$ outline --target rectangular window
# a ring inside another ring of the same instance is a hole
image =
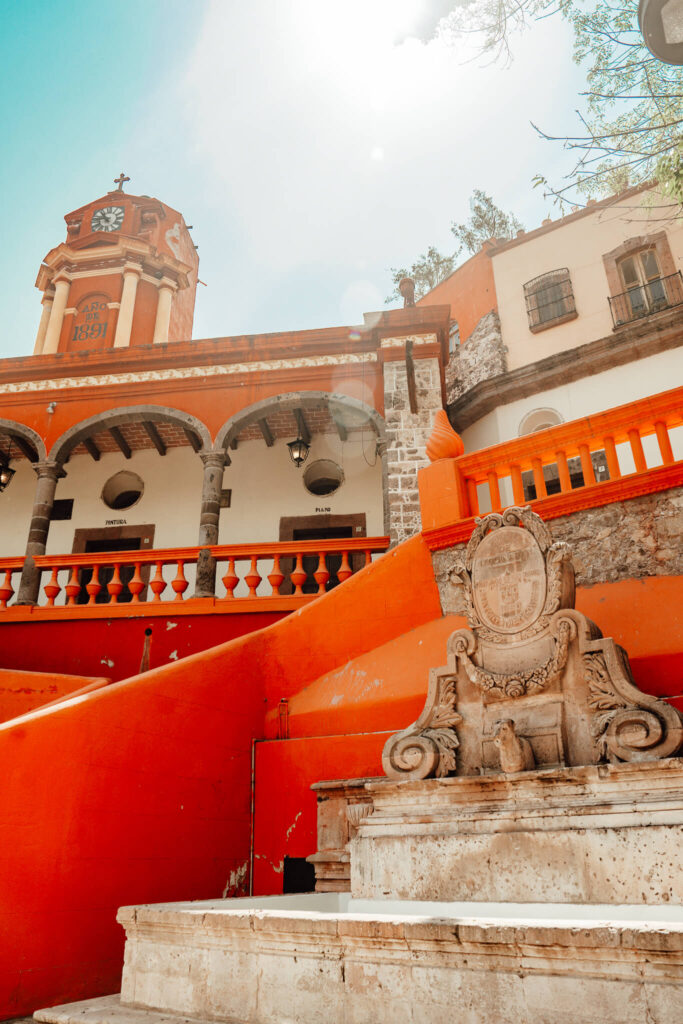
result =
[[[51,521],[56,521],[71,520],[73,512],[74,499],[55,499],[53,505],[50,517]]]
[[[568,268],[562,268],[542,275],[524,284],[524,291],[530,330],[536,332],[569,320],[577,316],[570,275]]]

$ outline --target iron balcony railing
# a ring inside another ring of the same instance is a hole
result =
[[[655,279],[645,284],[639,285],[609,299],[614,326],[617,327],[668,308],[683,304],[683,283],[680,270],[675,274]]]

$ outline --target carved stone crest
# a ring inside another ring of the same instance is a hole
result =
[[[542,519],[528,508],[513,507],[478,519],[461,564],[454,572],[464,589],[468,628],[456,630],[447,641],[447,665],[431,670],[426,706],[416,722],[386,741],[382,766],[389,777],[415,779],[450,775],[517,771],[609,761],[650,760],[673,755],[683,742],[681,716],[669,705],[640,691],[632,678],[626,653],[574,608],[574,573],[569,546],[554,542]]]

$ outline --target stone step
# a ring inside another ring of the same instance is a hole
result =
[[[32,1019],[26,1019],[26,1024],[33,1024],[38,1021],[48,1024],[216,1024],[216,1022],[202,1018],[183,1016],[153,1010],[122,1006],[120,1000],[120,994],[116,994],[38,1010]],[[223,1024],[244,1024],[234,1018],[222,1018]]]

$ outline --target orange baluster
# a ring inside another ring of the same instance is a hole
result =
[[[637,428],[628,429],[628,435],[635,464],[636,472],[644,472],[648,469],[645,458],[640,434]]]
[[[543,471],[543,466],[540,458],[536,457],[532,459],[532,467],[536,491],[536,495],[538,499],[547,497],[547,491]]]
[[[44,591],[48,601],[48,607],[53,607],[55,603],[55,599],[59,594],[61,590],[58,580],[58,574],[59,570],[55,567],[53,567],[50,579],[44,587]],[[70,599],[68,603],[73,603]]]
[[[271,585],[272,590],[270,595],[279,595],[279,589],[285,577],[280,567],[280,558],[279,554],[274,554],[273,568],[271,572],[267,577]]]
[[[111,599],[110,604],[118,604],[118,599],[123,589],[123,584],[120,577],[120,564],[116,562],[111,580],[107,583],[106,587]]]
[[[621,475],[616,448],[615,442],[613,437],[609,435],[603,438],[603,443],[605,451],[609,475],[609,479],[619,479]]]
[[[558,468],[558,472],[561,492],[564,493],[571,491],[572,488],[568,462],[565,451],[561,449],[555,452]]]
[[[162,593],[166,588],[166,582],[163,577],[163,562],[159,560],[156,564],[155,575],[149,583],[154,595],[153,602],[160,602]]]
[[[184,559],[179,559],[177,563],[177,573],[175,578],[171,581],[171,585],[176,594],[175,601],[183,601],[183,594],[189,585],[184,575]]]
[[[100,566],[96,563],[93,567],[93,573],[90,581],[85,588],[89,596],[88,605],[94,605],[96,602],[96,598],[102,588],[102,586],[99,581],[99,572]]]
[[[331,576],[326,565],[325,554],[321,552],[319,555],[319,559],[317,568],[313,575],[318,585],[318,593],[324,593],[326,584]]]
[[[5,609],[8,602],[14,594],[14,590],[11,582],[13,570],[8,567],[5,571],[5,578],[2,586],[0,586],[0,609]]]
[[[491,502],[492,511],[500,511],[502,507],[499,485],[498,475],[495,469],[487,473],[488,485]]]
[[[75,566],[71,568],[71,574],[65,588],[65,592],[67,596],[67,606],[75,606],[81,590],[81,586],[77,568]]]
[[[235,571],[235,561],[234,557],[230,556],[228,562],[228,568],[225,575],[222,577],[222,581],[226,589],[226,598],[234,598],[234,591],[239,582],[239,578]]]
[[[372,558],[371,551],[367,549],[364,553],[365,556],[364,567],[366,567],[371,564]]]
[[[249,588],[249,597],[257,597],[257,589],[262,579],[257,570],[257,563],[258,559],[256,555],[252,555],[249,571],[244,578]]]
[[[516,505],[521,506],[525,504],[524,491],[521,470],[519,464],[510,464],[510,473],[514,500]]]
[[[472,478],[468,477],[466,480],[466,486],[469,508],[471,516],[479,516],[479,505],[476,481]]]
[[[581,461],[582,471],[584,479],[584,485],[591,485],[596,483],[596,480],[591,457],[590,450],[587,444],[579,444],[579,452]]]
[[[302,587],[307,578],[307,572],[303,569],[302,558],[302,554],[297,554],[296,563],[290,577],[295,588],[294,593],[295,596],[302,596],[303,592]]]
[[[349,563],[349,555],[348,551],[344,551],[342,557],[342,561],[339,569],[337,575],[340,582],[343,582],[351,576],[353,571]]]
[[[128,585],[132,595],[131,603],[140,603],[140,595],[145,585],[141,576],[141,563],[136,562],[134,575]]]
[[[666,423],[662,421],[658,421],[654,425],[657,438],[664,465],[670,465],[675,461]]]

